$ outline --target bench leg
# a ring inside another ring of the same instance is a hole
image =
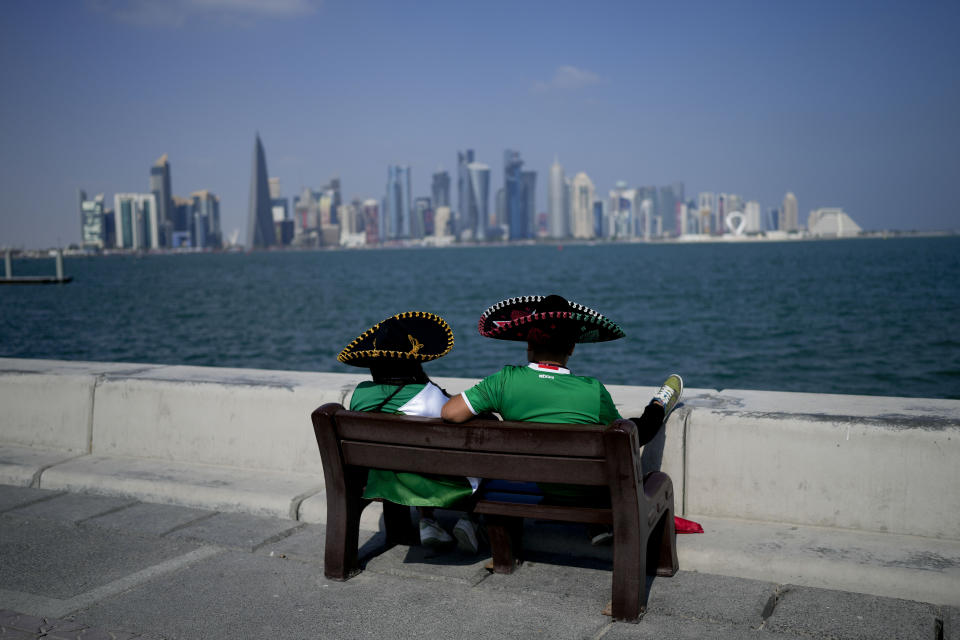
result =
[[[639,523],[634,522],[626,526],[615,526],[614,537],[611,613],[615,621],[637,622],[645,611],[646,605],[646,572],[645,531],[640,531]]]
[[[651,532],[647,546],[647,572],[651,575],[655,575],[663,577],[672,577],[677,573],[679,566],[677,551],[675,526],[672,508],[668,508]]]
[[[512,573],[519,562],[518,554],[522,546],[523,519],[515,517],[485,514],[485,518],[493,559],[494,573],[507,574]]]
[[[358,544],[360,516],[363,509],[370,501],[362,498],[362,491],[365,483],[366,469],[360,475],[356,472],[348,473],[344,489],[340,491],[327,491],[327,513],[324,573],[327,578],[338,580],[346,580],[360,572],[358,560]]]

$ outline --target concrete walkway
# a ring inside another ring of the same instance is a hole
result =
[[[652,580],[646,617],[637,625],[614,623],[600,613],[610,596],[610,550],[591,548],[577,527],[531,522],[537,540],[525,563],[511,576],[492,575],[483,567],[489,556],[431,555],[418,547],[383,549],[381,533],[367,532],[362,540],[366,571],[342,584],[322,577],[324,526],[285,519],[147,503],[124,497],[69,493],[0,485],[0,638],[471,638],[527,637],[608,639],[635,638],[887,638],[960,640],[960,608],[947,604],[956,594],[920,601],[857,593],[861,589],[838,590],[784,583],[778,578],[812,562],[793,547],[769,543],[752,556],[733,543],[749,526],[704,520],[708,534],[680,538],[686,555],[697,558],[701,572],[682,571],[675,577]],[[932,550],[906,570],[924,571],[947,588],[957,585],[951,574],[959,563],[951,546]],[[754,579],[702,572],[714,556],[738,556],[742,571],[755,571]],[[794,537],[811,534],[793,527]],[[820,546],[830,562],[828,542]],[[888,563],[881,557],[871,567]]]

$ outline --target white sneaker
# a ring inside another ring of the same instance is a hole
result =
[[[455,525],[453,530],[453,534],[457,541],[458,549],[466,553],[475,554],[478,552],[478,540],[476,526],[473,522],[466,518],[460,518]]]
[[[421,545],[431,548],[442,548],[447,546],[454,542],[454,539],[441,527],[437,521],[429,518],[421,518],[419,524],[419,532]]]

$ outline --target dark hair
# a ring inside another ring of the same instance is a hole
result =
[[[401,360],[383,359],[382,361],[371,365],[370,369],[374,382],[378,384],[392,384],[396,385],[420,383],[426,383],[430,381],[420,362],[413,360]]]

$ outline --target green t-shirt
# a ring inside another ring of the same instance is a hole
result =
[[[594,378],[572,375],[567,368],[531,363],[526,366],[507,366],[462,393],[472,413],[497,412],[507,421],[519,421],[570,424],[607,424],[621,417],[604,385]]]

